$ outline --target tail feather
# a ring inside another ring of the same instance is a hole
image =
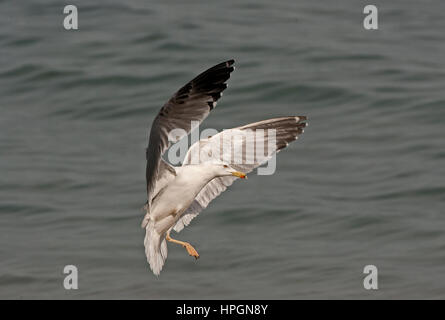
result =
[[[151,269],[155,275],[159,275],[162,269],[168,254],[167,245],[166,241],[164,236],[159,235],[155,229],[153,221],[149,221],[146,226],[146,233],[144,241],[145,251],[147,259]]]

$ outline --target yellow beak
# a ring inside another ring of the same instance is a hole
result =
[[[247,178],[246,174],[241,172],[236,171],[231,173],[233,174],[231,175],[236,176],[243,179],[247,179]]]

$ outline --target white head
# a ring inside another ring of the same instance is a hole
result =
[[[247,179],[246,173],[240,172],[234,169],[229,165],[225,163],[216,163],[212,165],[215,176],[235,176],[243,179]]]

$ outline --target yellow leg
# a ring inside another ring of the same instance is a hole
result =
[[[167,233],[166,238],[166,240],[170,242],[175,243],[182,245],[186,249],[190,256],[196,257],[194,258],[197,259],[199,258],[199,254],[198,253],[194,248],[193,246],[186,242],[181,241],[174,239],[170,237],[169,233]]]

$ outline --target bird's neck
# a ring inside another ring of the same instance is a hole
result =
[[[207,164],[203,164],[199,165],[196,165],[183,167],[187,170],[184,173],[187,178],[189,184],[193,184],[195,186],[189,186],[200,190],[206,186],[210,181],[217,177],[223,176],[218,173],[217,168]],[[194,179],[189,179],[190,177],[194,177]]]
[[[200,171],[202,174],[203,186],[204,186],[209,182],[215,178],[218,177],[223,176],[219,174],[217,166],[210,165],[208,164],[200,165],[201,169],[200,167]]]

